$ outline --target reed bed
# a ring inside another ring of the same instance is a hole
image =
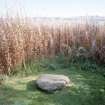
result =
[[[51,24],[49,23],[51,22],[43,22],[39,23],[35,22],[32,24],[32,22],[28,22],[27,20],[15,19],[5,19],[1,18],[0,25],[0,73],[8,73],[15,67],[19,65],[24,65],[26,61],[40,58],[53,57],[59,54],[60,53],[62,53],[67,56],[70,55],[72,56],[71,52],[72,53],[73,53],[72,49],[77,49],[81,47],[87,50],[86,55],[93,58],[97,61],[103,63],[105,63],[105,27],[104,25],[86,24],[72,24],[68,22],[64,22],[60,23],[55,22]]]

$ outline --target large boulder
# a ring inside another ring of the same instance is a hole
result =
[[[37,87],[41,89],[42,90],[49,92],[52,92],[56,90],[62,89],[64,87],[70,86],[70,81],[68,77],[63,75],[59,75],[49,74],[43,74],[41,75],[37,78],[36,83]]]

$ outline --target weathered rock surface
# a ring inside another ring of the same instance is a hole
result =
[[[49,74],[43,74],[41,75],[37,78],[36,83],[37,87],[43,90],[48,92],[52,92],[56,90],[62,89],[64,87],[70,86],[70,81],[68,77],[63,75],[59,75]]]

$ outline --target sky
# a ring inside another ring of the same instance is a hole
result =
[[[19,15],[27,17],[65,17],[69,18],[67,17],[84,16],[105,16],[105,0],[0,0],[0,16],[4,16],[8,15],[11,16],[15,16]]]

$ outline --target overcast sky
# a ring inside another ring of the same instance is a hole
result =
[[[80,16],[91,16],[89,15],[94,16],[98,15],[101,16],[105,16],[105,0],[0,0],[0,16],[5,16],[8,12],[8,15],[13,16],[17,15],[18,14],[23,16],[34,17],[63,17]]]

